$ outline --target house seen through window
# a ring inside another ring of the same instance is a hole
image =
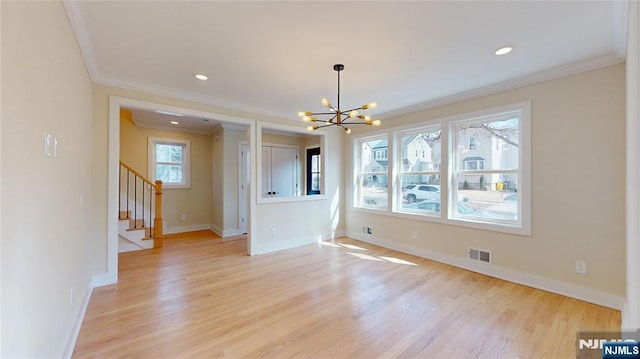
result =
[[[374,209],[392,214],[399,213],[429,217],[452,224],[525,234],[530,234],[530,190],[528,185],[530,178],[530,103],[524,102],[502,107],[425,123],[412,128],[406,128],[386,134],[356,139],[355,155],[358,162],[354,206],[366,209]],[[387,158],[389,148],[394,155]],[[395,191],[389,195],[389,188]]]

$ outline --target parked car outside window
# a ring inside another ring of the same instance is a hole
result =
[[[407,200],[407,202],[412,203],[417,201],[430,200],[440,200],[440,186],[436,185],[408,185],[403,191],[403,198]]]

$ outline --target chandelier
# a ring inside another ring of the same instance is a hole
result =
[[[298,116],[305,122],[312,123],[306,128],[310,131],[316,130],[320,128],[332,126],[342,127],[348,135],[352,130],[346,126],[355,125],[364,125],[381,126],[381,120],[371,120],[370,115],[360,115],[358,111],[369,109],[374,109],[378,106],[376,102],[371,102],[360,107],[342,111],[340,105],[340,72],[345,69],[343,64],[337,64],[332,67],[338,74],[337,108],[332,105],[327,98],[321,98],[321,104],[329,109],[329,112],[298,112]],[[328,116],[327,119],[316,118],[315,116]],[[323,123],[318,126],[318,122]]]

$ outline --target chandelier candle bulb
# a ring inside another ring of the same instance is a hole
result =
[[[340,72],[344,70],[344,65],[337,64],[332,67],[338,73],[337,90],[337,108],[334,108],[326,97],[321,99],[321,104],[331,110],[330,112],[307,112],[301,111],[297,113],[303,122],[322,122],[322,125],[309,126],[306,128],[310,131],[325,127],[332,126],[342,127],[348,135],[352,130],[348,126],[355,125],[366,125],[381,126],[381,120],[372,121],[370,116],[366,115],[359,115],[359,110],[373,109],[377,108],[377,103],[373,102],[354,108],[343,110],[341,109],[340,94]],[[321,118],[312,117],[318,115],[324,116]]]

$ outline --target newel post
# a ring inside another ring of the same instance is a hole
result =
[[[158,248],[162,247],[163,228],[162,207],[162,181],[156,179],[155,184],[155,207],[154,230],[154,248]]]

